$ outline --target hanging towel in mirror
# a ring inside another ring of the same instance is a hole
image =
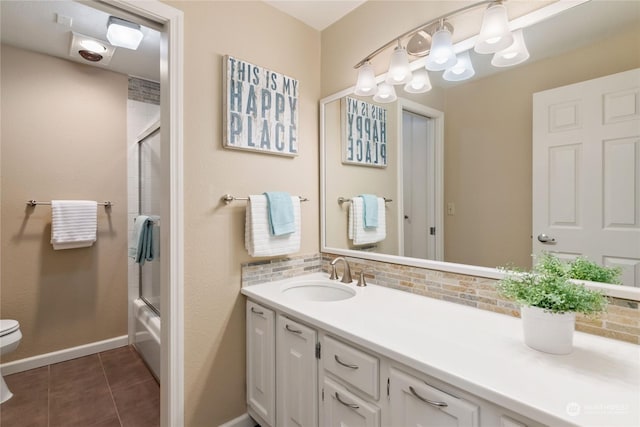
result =
[[[348,237],[353,240],[353,245],[361,245],[374,243],[382,241],[386,238],[386,215],[384,198],[377,197],[378,221],[378,226],[375,228],[365,228],[363,215],[364,205],[364,200],[360,197],[353,197],[349,209],[348,232]]]
[[[357,197],[363,198],[363,208],[364,228],[376,228],[378,225],[378,197],[374,195],[368,194],[362,194]]]
[[[85,200],[51,200],[51,206],[52,212],[51,241],[54,250],[71,249],[75,248],[90,247],[96,241],[97,229],[97,202]]]
[[[266,192],[263,194],[267,197],[268,214],[270,230],[271,234],[275,236],[279,236],[295,232],[295,228],[296,226],[292,198],[290,194],[286,192]]]
[[[250,195],[247,203],[245,229],[245,246],[249,254],[254,257],[263,256],[272,256],[296,253],[300,250],[301,234],[301,225],[300,202],[299,197],[291,197],[291,202],[293,206],[295,226],[295,232],[278,236],[271,234],[268,215],[267,200],[266,196],[262,195]]]

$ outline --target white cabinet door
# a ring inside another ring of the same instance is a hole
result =
[[[309,427],[316,427],[318,423],[318,377],[317,362],[315,354],[317,335],[316,331],[280,315],[277,320],[277,331],[276,335],[277,353],[277,426],[282,427],[296,426]]]
[[[270,425],[275,425],[275,317],[274,312],[251,301],[247,301],[246,319],[247,323],[247,404],[266,422]]]
[[[390,425],[397,427],[426,427],[430,426],[445,427],[476,427],[480,424],[478,420],[479,412],[478,406],[448,394],[428,385],[421,380],[391,367],[390,374],[390,396],[389,405]]]
[[[323,399],[322,404],[323,426],[328,427],[338,426],[343,427],[379,427],[380,423],[380,409],[373,405],[359,398],[326,377],[323,382]]]

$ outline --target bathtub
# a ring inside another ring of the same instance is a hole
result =
[[[160,380],[160,360],[161,348],[160,341],[161,321],[160,316],[153,312],[145,302],[140,299],[133,300],[133,310],[135,322],[134,346],[138,352],[143,358],[157,379]]]

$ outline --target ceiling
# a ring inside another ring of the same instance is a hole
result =
[[[0,5],[0,38],[2,43],[87,64],[86,60],[70,56],[72,31],[106,42],[107,21],[110,15],[104,11],[95,9],[76,1],[9,1],[1,0]],[[159,81],[160,50],[159,52],[160,35],[158,31],[142,26],[144,38],[137,51],[117,47],[108,66],[97,63],[90,64],[103,68],[107,68],[113,71],[154,81]],[[68,17],[71,21],[69,26],[65,22]]]
[[[266,3],[296,18],[315,29],[321,31],[340,19],[366,1],[367,0],[266,0],[262,0]]]

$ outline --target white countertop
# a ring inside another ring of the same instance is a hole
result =
[[[348,285],[356,290],[356,296],[342,301],[320,302],[294,300],[282,293],[280,289],[290,283],[310,279],[327,279],[327,274],[315,273],[286,280],[249,286],[242,289],[242,293],[255,301],[271,306],[300,320],[343,338],[537,421],[551,426],[566,425],[595,426],[640,426],[640,346],[578,332],[574,333],[574,351],[568,355],[551,355],[531,349],[524,344],[520,319],[370,284],[363,288]]]

